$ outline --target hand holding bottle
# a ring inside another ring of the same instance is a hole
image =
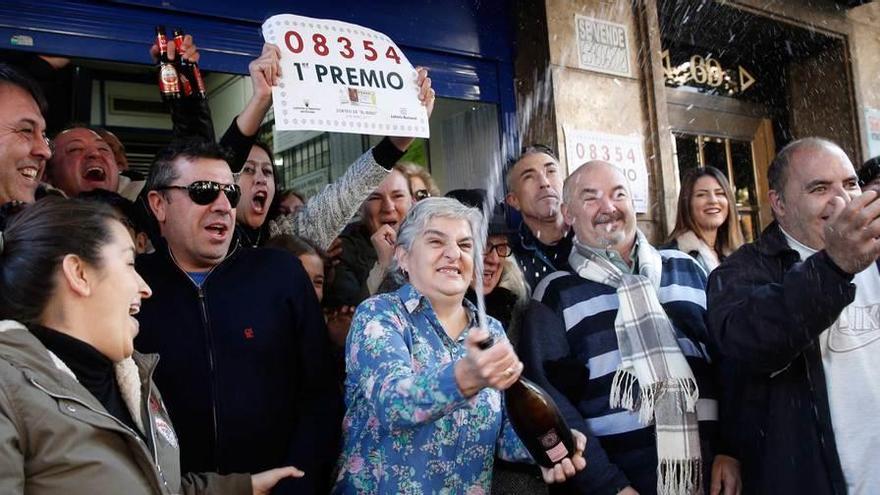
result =
[[[487,386],[500,390],[504,390],[509,387],[519,379],[523,367],[508,340],[500,341],[485,349],[481,349],[480,344],[490,339],[489,333],[482,329],[473,329],[466,339],[467,355],[455,364],[455,377],[462,394],[467,397],[471,397]]]
[[[556,483],[561,483],[571,478],[586,467],[586,461],[582,455],[586,445],[586,437],[577,430],[571,429],[571,433],[575,440],[576,448],[574,455],[563,459],[557,463],[551,468],[541,467],[542,476],[545,482],[549,484]]]

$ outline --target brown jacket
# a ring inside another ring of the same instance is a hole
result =
[[[136,432],[109,414],[96,398],[81,385],[67,366],[46,348],[21,324],[9,320],[0,322],[0,494],[94,494],[251,494],[250,475],[180,474],[177,438],[159,394],[150,378],[159,356],[137,354],[116,365],[116,373],[123,398],[142,434]]]

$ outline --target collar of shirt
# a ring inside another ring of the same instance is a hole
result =
[[[426,311],[430,311],[431,315],[433,316],[432,320],[436,320],[436,315],[433,310],[430,300],[419,292],[415,287],[410,284],[406,284],[397,290],[397,293],[404,305],[408,313],[412,315]],[[466,337],[470,329],[474,328],[478,326],[477,309],[475,305],[468,300],[462,294],[462,303],[465,308],[468,318],[468,324],[465,330],[459,337],[458,341],[463,341]],[[439,320],[437,324],[439,327]]]
[[[793,237],[780,226],[779,227],[785,238],[790,248],[794,250],[799,254],[801,261],[805,260],[811,256],[819,252],[805,245]]]
[[[622,257],[616,250],[610,249],[598,249],[584,244],[583,246],[595,254],[608,260],[624,273],[628,273],[630,274],[637,273],[638,261],[638,238],[636,238],[630,253],[630,258],[632,261],[632,266],[628,265]]]

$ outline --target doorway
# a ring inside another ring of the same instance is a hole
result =
[[[752,242],[772,219],[768,199],[767,171],[775,152],[772,121],[760,105],[716,96],[667,89],[667,99],[673,145],[674,161],[679,180],[688,170],[698,167],[711,166],[719,169],[730,182],[744,237],[747,242]]]

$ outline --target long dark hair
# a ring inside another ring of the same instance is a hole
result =
[[[35,322],[42,314],[55,289],[55,274],[64,257],[69,254],[77,255],[92,266],[102,267],[101,248],[112,240],[111,222],[118,221],[116,213],[108,205],[92,201],[47,197],[35,203],[29,204],[10,217],[2,234],[2,244],[0,248],[0,319],[13,319],[26,323]]]
[[[736,201],[729,183],[727,179],[719,169],[710,166],[693,168],[687,172],[682,180],[681,190],[679,195],[675,227],[669,237],[670,242],[686,232],[691,231],[705,242],[700,235],[700,231],[693,217],[691,209],[692,197],[697,180],[708,175],[715,179],[724,191],[728,201],[728,215],[724,223],[719,227],[714,248],[719,255],[727,256],[740,247],[744,242],[739,222],[739,218],[736,208]]]

